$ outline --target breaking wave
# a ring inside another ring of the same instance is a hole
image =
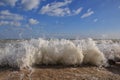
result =
[[[86,64],[90,64],[98,66],[103,66],[108,65],[107,60],[110,59],[116,60],[120,59],[120,46],[119,42],[115,42],[111,40],[94,40],[90,38],[89,39],[77,40],[72,40],[60,39],[62,40],[56,39],[52,39],[48,40],[40,38],[38,39],[24,40],[20,40],[4,41],[0,41],[0,66],[6,66],[22,68],[26,67],[30,67],[37,64],[46,64],[46,65],[50,64],[54,64],[71,65],[77,65]]]

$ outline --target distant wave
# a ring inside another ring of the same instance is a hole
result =
[[[60,39],[62,40],[57,39],[53,39],[47,40],[40,38],[38,39],[25,40],[17,41],[12,41],[4,42],[0,42],[0,66],[4,66],[9,65],[7,66],[22,68],[26,67],[30,67],[37,64],[46,64],[46,65],[50,64],[54,64],[71,65],[80,65],[84,63],[85,64],[90,64],[98,66],[108,66],[107,60],[110,59],[111,59],[115,60],[120,59],[120,46],[119,42],[115,42],[111,40],[94,40],[90,38],[89,39],[77,40],[72,40]]]

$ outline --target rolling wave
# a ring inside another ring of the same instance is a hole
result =
[[[4,42],[0,41],[0,66],[6,66],[22,68],[27,67],[32,67],[33,65],[40,64],[46,64],[46,65],[50,64],[54,64],[71,65],[77,65],[86,64],[90,64],[98,66],[108,66],[107,60],[110,59],[115,60],[119,60],[120,58],[120,46],[119,42],[115,42],[111,40],[94,40],[90,38],[89,39],[77,40],[55,39],[45,40],[47,39],[38,38],[40,39],[22,40],[15,40]]]

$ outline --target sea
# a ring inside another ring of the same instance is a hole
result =
[[[54,39],[56,38],[49,39],[39,38],[37,39],[10,39],[0,40],[0,66],[9,66],[14,68],[16,67],[21,69],[22,68],[30,68],[34,66],[35,65],[50,65],[48,64],[57,65],[57,64],[64,65],[74,65],[91,64],[97,66],[109,66],[108,61],[109,60],[116,60],[114,61],[120,60],[120,40],[118,39],[94,39],[90,38],[84,39],[71,39],[73,40],[67,39]]]

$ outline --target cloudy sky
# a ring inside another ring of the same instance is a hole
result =
[[[85,37],[104,38],[120,38],[120,0],[0,0],[0,38],[8,38],[6,39],[13,38],[28,38],[47,37],[62,37]]]

